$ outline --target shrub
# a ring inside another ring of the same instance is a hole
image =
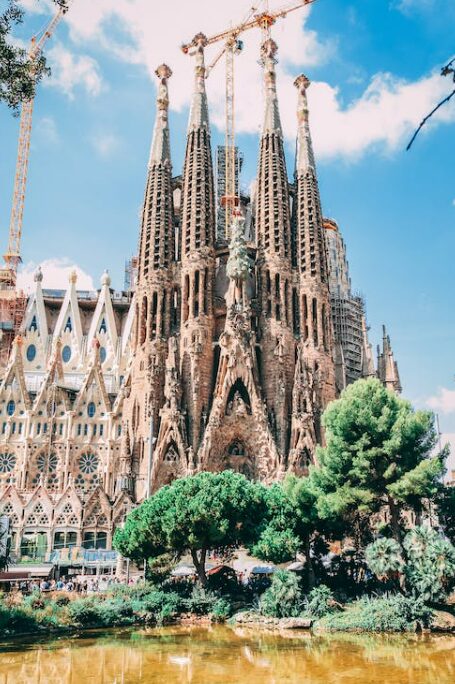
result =
[[[403,565],[403,559],[401,553],[401,549],[398,543],[393,539],[381,537],[365,548],[365,557],[368,565],[371,570],[380,580],[389,579],[395,576],[402,571]]]
[[[212,612],[218,599],[216,594],[204,588],[197,583],[193,588],[191,595],[185,602],[187,611],[199,615],[207,615]]]
[[[337,630],[360,630],[372,632],[394,632],[415,631],[418,626],[427,626],[431,618],[431,610],[425,606],[422,600],[404,596],[400,594],[393,594],[374,598],[364,597],[348,605],[344,612],[327,615],[321,622],[327,628]]]
[[[417,595],[426,601],[434,601],[445,598],[450,592],[455,583],[455,547],[433,529],[424,527],[416,527],[407,534],[404,540],[404,546],[407,554],[406,577],[409,588]]]
[[[232,607],[230,603],[226,598],[220,598],[214,603],[211,615],[214,622],[225,622],[229,618],[232,613]]]
[[[264,615],[277,618],[298,616],[302,613],[303,607],[302,592],[299,580],[294,573],[283,570],[278,570],[273,575],[270,587],[262,594],[259,603],[260,612]]]
[[[96,603],[92,597],[84,598],[78,599],[70,603],[68,607],[68,613],[71,620],[75,625],[84,627],[96,625],[98,622],[98,615]]]
[[[28,612],[22,607],[5,607],[4,605],[0,605],[0,633],[3,635],[10,635],[18,633],[29,633],[38,631],[39,625],[35,615],[30,612]]]
[[[35,610],[39,610],[44,608],[45,604],[45,600],[38,590],[30,594],[29,596],[25,597],[23,601],[23,605],[28,608]]]
[[[96,617],[96,622],[101,625],[108,627],[120,625],[131,624],[134,620],[134,613],[130,602],[119,598],[112,597],[105,600],[98,601],[94,604]]]
[[[65,594],[61,594],[56,596],[54,600],[56,605],[62,607],[68,605],[70,601],[70,598]]]
[[[330,589],[325,585],[320,585],[312,590],[309,594],[306,603],[306,608],[305,612],[312,617],[318,618],[322,617],[332,611],[333,595]]]

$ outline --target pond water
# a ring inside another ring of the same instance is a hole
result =
[[[137,684],[141,683],[184,684],[332,684],[443,684],[455,682],[455,637],[441,636],[312,635],[301,631],[276,634],[219,626],[209,627],[172,627],[144,630],[120,630],[77,638],[64,638],[43,642],[0,642],[0,684]]]

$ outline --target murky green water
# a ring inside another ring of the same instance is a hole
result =
[[[145,630],[118,630],[108,634],[79,638],[64,638],[46,642],[0,643],[0,684],[134,684],[139,683],[188,684],[282,684],[352,684],[455,684],[455,636],[428,636],[312,635],[300,632],[287,632],[280,635],[218,626],[214,627],[175,627]]]

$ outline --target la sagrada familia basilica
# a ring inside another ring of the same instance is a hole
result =
[[[161,486],[176,478],[205,470],[217,471],[229,468],[268,483],[292,472],[304,475],[322,438],[321,416],[328,403],[356,378],[377,375],[389,388],[401,390],[397,367],[386,333],[375,369],[361,298],[352,294],[343,240],[335,221],[323,218],[309,124],[307,100],[308,78],[296,77],[297,139],[294,178],[288,179],[276,87],[276,44],[269,38],[261,48],[265,98],[255,194],[243,199],[232,223],[228,241],[217,233],[214,177],[204,63],[205,36],[196,39],[195,76],[182,176],[173,176],[168,119],[168,81],[172,72],[165,64],[158,67],[157,112],[148,168],[140,234],[137,281],[133,291],[113,291],[108,273],[103,274],[98,292],[79,291],[74,273],[66,291],[42,289],[43,273],[36,272],[34,292],[29,299],[20,335],[15,341],[0,384],[0,511],[9,516],[14,535],[13,551],[24,554],[35,539],[48,551],[73,545],[110,549],[113,532],[131,508]]]

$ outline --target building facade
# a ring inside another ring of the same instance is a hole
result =
[[[265,100],[254,202],[235,215],[228,243],[216,240],[216,206],[208,105],[205,87],[204,34],[196,37],[194,86],[182,176],[173,176],[168,117],[168,81],[172,74],[167,65],[158,66],[157,112],[147,173],[134,291],[114,292],[106,272],[96,293],[78,291],[76,275],[72,274],[67,291],[43,290],[41,272],[36,273],[34,293],[29,298],[20,337],[16,338],[0,387],[0,512],[9,516],[14,534],[14,549],[19,556],[32,555],[35,548],[110,548],[113,532],[134,505],[171,480],[203,470],[231,469],[267,483],[282,478],[287,471],[305,475],[317,443],[322,443],[321,414],[349,379],[339,380],[339,343],[333,329],[332,282],[343,277],[331,271],[311,138],[306,92],[310,82],[304,75],[296,78],[297,124],[297,155],[292,187],[288,179],[276,87],[276,43],[267,39],[261,50]],[[379,362],[381,377],[390,386],[391,352],[388,337]],[[364,362],[359,376],[376,372]],[[365,324],[361,331],[364,346],[368,344]]]

